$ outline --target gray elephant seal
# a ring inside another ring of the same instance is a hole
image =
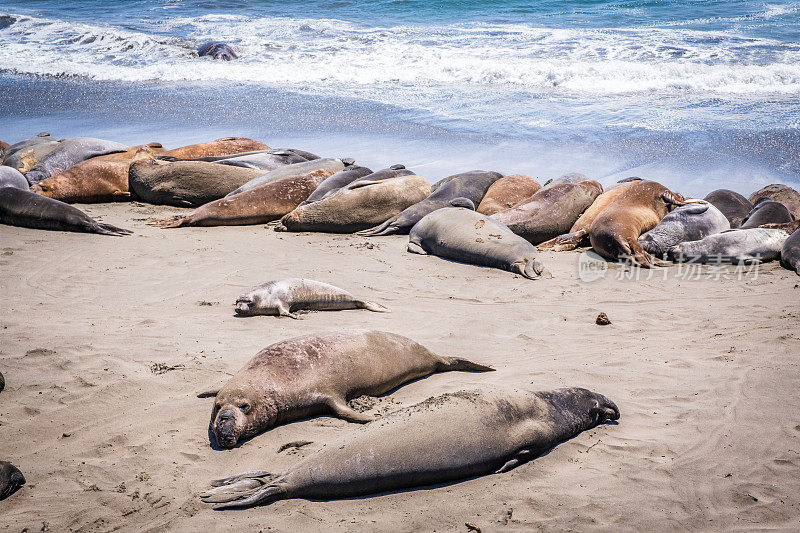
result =
[[[705,196],[704,200],[712,204],[720,210],[726,217],[729,221],[730,227],[734,229],[739,227],[744,219],[753,208],[752,203],[746,198],[740,194],[728,189],[718,189]]]
[[[382,224],[370,229],[359,232],[360,235],[373,236],[407,233],[410,229],[426,215],[438,209],[453,206],[452,202],[457,198],[467,198],[474,206],[478,206],[491,185],[502,178],[501,174],[490,171],[474,170],[449,177],[445,183],[424,200],[411,206]]]
[[[494,369],[460,358],[439,356],[412,340],[392,333],[356,330],[298,337],[273,344],[257,354],[217,393],[211,419],[211,428],[220,447],[231,448],[243,439],[250,437],[278,424],[327,412],[353,422],[368,423],[372,418],[347,406],[347,400],[362,395],[381,395],[407,382],[436,372],[451,371],[490,371]]]
[[[236,299],[235,308],[237,314],[243,316],[268,315],[288,316],[292,318],[297,318],[293,311],[302,310],[331,310],[364,309],[377,312],[388,312],[389,310],[382,305],[358,299],[349,292],[329,284],[308,279],[294,278],[269,281]]]
[[[788,186],[783,184],[770,184],[755,192],[750,197],[750,201],[754,206],[759,198],[765,198],[782,203],[792,213],[795,218],[800,218],[800,193]]]
[[[313,193],[304,201],[299,205],[305,205],[320,200],[330,193],[340,188],[348,185],[353,181],[368,175],[373,174],[372,170],[366,167],[354,165],[337,172],[330,176],[318,186]]]
[[[187,159],[193,161],[203,161],[261,170],[267,172],[286,165],[306,162],[310,160],[291,149],[272,149],[268,150],[253,151],[239,154],[203,157]],[[171,161],[179,160],[170,156],[161,156],[156,159]],[[313,159],[320,159],[316,155]]]
[[[0,188],[5,187],[12,187],[24,190],[29,190],[29,185],[23,174],[13,168],[6,166],[0,166]]]
[[[202,44],[197,48],[198,57],[210,57],[215,60],[220,60],[229,61],[237,59],[238,55],[234,51],[231,46],[225,43],[217,41],[209,41]]]
[[[796,229],[784,243],[781,252],[781,265],[788,269],[793,270],[800,276],[800,229]]]
[[[41,135],[16,144],[9,147],[3,152],[3,165],[16,169],[24,174],[33,168],[41,160],[60,146],[61,142],[51,137],[47,134],[42,135]]]
[[[742,221],[740,228],[745,229],[758,227],[764,224],[776,224],[790,222],[794,220],[794,216],[784,204],[764,197],[760,197],[753,203],[753,208]]]
[[[779,258],[784,244],[789,237],[789,233],[781,229],[753,228],[731,230],[709,236],[697,241],[679,243],[668,251],[668,259],[677,262],[696,262],[700,263],[717,262],[763,262]]]
[[[603,395],[578,387],[545,392],[511,391],[455,392],[431,398],[421,403],[389,414],[374,422],[343,436],[279,474],[272,475],[265,471],[251,472],[212,482],[214,488],[201,495],[204,502],[218,504],[215,509],[243,508],[282,499],[301,498],[331,500],[450,482],[471,477],[506,472],[541,455],[558,444],[602,423],[620,418],[619,408]]]
[[[267,172],[263,173],[241,185],[237,188],[226,195],[233,196],[253,189],[266,183],[285,178],[298,176],[321,170],[328,172],[332,175],[355,162],[350,159],[325,158],[286,165]]]
[[[468,263],[502,269],[519,274],[530,279],[536,279],[543,273],[543,266],[537,255],[536,247],[500,223],[487,216],[465,208],[443,208],[427,215],[412,228],[409,237],[408,252],[433,255]]]
[[[131,231],[96,221],[78,209],[63,202],[40,195],[27,190],[23,190],[12,187],[1,187],[0,192],[0,223],[13,226],[53,230],[95,233],[106,235],[119,236],[131,234]]]
[[[674,246],[682,242],[699,240],[711,235],[730,229],[730,223],[724,214],[710,203],[692,203],[677,208],[666,215],[656,227],[640,236],[638,240],[644,250],[649,253],[658,257],[663,257]],[[698,202],[699,200],[689,198],[688,202]]]
[[[43,158],[25,175],[30,185],[31,185],[50,177],[92,157],[127,151],[127,146],[116,142],[86,137],[79,137],[62,141],[57,148]]]
[[[568,173],[556,178],[547,180],[542,187],[542,189],[546,189],[554,186],[560,184],[568,183],[572,184],[576,184],[585,181],[593,181],[588,177],[579,173]]]
[[[26,483],[26,481],[21,471],[9,462],[5,461],[0,461],[0,500],[6,499]]]

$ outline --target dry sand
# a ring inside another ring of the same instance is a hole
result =
[[[40,531],[45,522],[51,531],[227,531],[350,531],[466,531],[465,521],[487,530],[797,529],[800,525],[800,370],[796,359],[800,356],[799,277],[774,263],[762,267],[756,280],[683,280],[672,266],[667,279],[617,280],[622,266],[611,265],[605,279],[589,283],[577,279],[578,253],[541,254],[553,277],[532,282],[510,273],[406,253],[407,236],[373,237],[275,233],[270,226],[154,229],[142,221],[179,210],[133,204],[79,206],[91,215],[135,231],[134,236],[118,238],[0,226],[0,368],[8,383],[0,398],[0,459],[10,460],[23,471],[29,483],[0,506],[0,531]],[[443,393],[492,383],[545,389],[580,385],[610,396],[621,408],[620,424],[600,426],[560,445],[550,453],[505,474],[486,476],[444,486],[338,501],[289,500],[242,511],[215,512],[196,498],[211,479],[253,469],[282,470],[357,425],[326,416],[281,426],[226,452],[210,449],[207,432],[212,400],[195,398],[198,391],[226,379],[259,350],[284,338],[339,328],[372,328],[405,334],[443,355],[459,355],[496,366],[492,374],[444,373],[416,381],[375,402],[373,412],[392,410]],[[235,297],[261,282],[291,275],[329,282],[392,308],[391,314],[354,311],[308,313],[299,320],[272,317],[234,318],[232,307]],[[614,324],[600,327],[593,320],[603,310]],[[278,449],[294,441],[312,441],[301,448]]]

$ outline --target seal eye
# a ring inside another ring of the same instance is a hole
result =
[[[249,412],[251,407],[250,404],[246,403],[243,404],[239,406],[239,407],[242,412],[246,414]]]

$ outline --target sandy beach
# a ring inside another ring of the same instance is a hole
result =
[[[706,267],[699,279],[688,279],[674,267],[656,270],[651,279],[624,279],[627,267],[610,263],[603,278],[589,283],[578,278],[579,252],[540,254],[551,276],[532,281],[511,273],[406,253],[408,238],[274,232],[271,225],[163,230],[145,226],[146,219],[178,213],[180,209],[127,203],[77,206],[95,218],[135,231],[133,236],[121,238],[0,226],[1,368],[7,384],[0,396],[0,457],[20,467],[29,483],[0,506],[0,531],[321,531],[467,531],[467,521],[486,531],[574,530],[706,530],[797,529],[800,525],[800,430],[798,297],[800,278],[773,261],[739,279],[709,279]],[[358,407],[374,414],[386,413],[442,393],[488,386],[511,386],[542,390],[579,385],[605,394],[620,406],[621,420],[583,433],[513,471],[435,487],[336,501],[287,500],[240,511],[214,511],[197,498],[212,479],[254,469],[279,472],[357,426],[328,416],[278,426],[229,451],[210,448],[207,427],[213,401],[195,398],[197,393],[225,381],[258,351],[277,340],[343,328],[379,329],[410,337],[442,355],[458,355],[496,367],[490,374],[444,373],[417,380],[379,399],[357,401]],[[305,313],[299,320],[271,317],[235,318],[232,305],[238,295],[267,280],[293,276],[326,281],[391,308],[391,314],[350,311]],[[601,311],[613,321],[608,327],[594,324]]]

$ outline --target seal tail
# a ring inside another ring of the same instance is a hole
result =
[[[359,300],[355,302],[356,307],[360,309],[364,309],[375,312],[387,313],[392,311],[384,306],[377,303]]]
[[[213,488],[200,495],[201,500],[207,503],[216,503],[214,510],[248,507],[259,504],[263,504],[279,499],[285,491],[277,484],[273,482],[276,476],[262,471],[249,472],[223,479],[212,481]]]
[[[458,357],[441,357],[442,361],[437,366],[437,371],[441,372],[450,371],[486,372],[495,371],[494,367],[487,366]]]
[[[528,260],[525,264],[524,268],[520,273],[525,277],[529,279],[536,279],[540,278],[544,270],[544,267],[541,261],[537,258],[533,258]]]
[[[101,223],[97,223],[96,227],[94,228],[94,232],[104,235],[119,236],[124,236],[132,234],[133,232],[129,230],[121,228],[108,224]]]
[[[152,219],[147,222],[148,225],[164,229],[181,227],[189,225],[189,216],[185,215],[174,215],[174,216],[158,219]]]
[[[396,233],[399,228],[392,226],[393,219],[390,219],[379,225],[372,228],[356,232],[357,235],[364,236],[377,236],[388,235]]]

